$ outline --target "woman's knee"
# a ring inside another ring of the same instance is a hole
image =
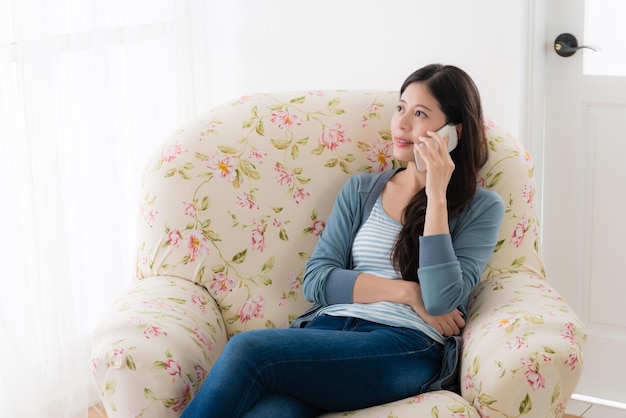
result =
[[[272,344],[272,336],[270,331],[275,331],[273,330],[253,330],[240,333],[233,336],[227,344],[221,356],[229,359],[233,359],[236,361],[241,361],[244,359],[251,359],[251,360],[263,355],[265,351],[264,347]]]

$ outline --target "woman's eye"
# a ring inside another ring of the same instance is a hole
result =
[[[402,111],[402,107],[399,105],[396,106],[396,111],[399,112],[401,112]]]
[[[415,116],[417,117],[421,117],[426,116],[424,112],[420,110],[418,110],[415,112]]]

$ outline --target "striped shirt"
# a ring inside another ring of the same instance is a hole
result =
[[[375,275],[393,280],[401,280],[391,263],[391,252],[402,225],[388,216],[382,208],[381,197],[379,197],[368,218],[356,235],[352,249],[352,253],[354,264],[354,270]],[[378,303],[362,304],[356,303],[331,305],[320,310],[318,314],[358,318],[386,325],[420,330],[437,342],[443,343],[444,339],[436,330],[424,322],[413,310],[410,306],[398,303],[388,302],[376,302]]]

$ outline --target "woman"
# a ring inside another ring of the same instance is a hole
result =
[[[476,186],[478,171],[486,161],[488,152],[479,93],[471,78],[458,67],[437,65],[425,66],[411,74],[401,86],[399,103],[391,121],[395,158],[407,162],[407,167],[384,173],[352,176],[341,190],[305,271],[304,294],[314,304],[313,308],[296,320],[290,329],[272,329],[244,332],[233,337],[211,371],[202,388],[184,412],[182,417],[313,417],[328,411],[347,411],[385,403],[435,389],[446,388],[456,380],[458,337],[465,323],[464,314],[470,293],[477,284],[495,245],[503,213],[503,204],[499,195]],[[448,154],[449,133],[442,136],[435,131],[451,123],[458,137],[458,146]],[[414,159],[423,161],[419,172]]]

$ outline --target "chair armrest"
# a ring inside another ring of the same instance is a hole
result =
[[[375,406],[355,411],[328,413],[321,415],[320,418],[344,418],[347,416],[352,416],[360,418],[378,418],[382,417],[407,418],[423,417],[476,418],[480,418],[480,416],[473,406],[457,394],[449,391],[442,390],[425,393],[389,403]]]
[[[581,350],[586,338],[585,327],[570,307],[542,277],[526,273],[521,273],[505,278],[493,277],[481,283],[473,293],[464,336],[464,346],[460,374],[463,397],[471,401],[481,414],[490,418],[518,416],[523,413],[542,411],[541,416],[561,416],[580,376],[581,370]]]
[[[173,277],[152,277],[135,282],[127,294],[118,300],[111,311],[101,322],[92,335],[92,370],[98,391],[109,417],[145,416],[178,417],[191,398],[198,390],[207,374],[227,342],[227,338],[222,316],[215,302],[204,288],[184,279]]]

